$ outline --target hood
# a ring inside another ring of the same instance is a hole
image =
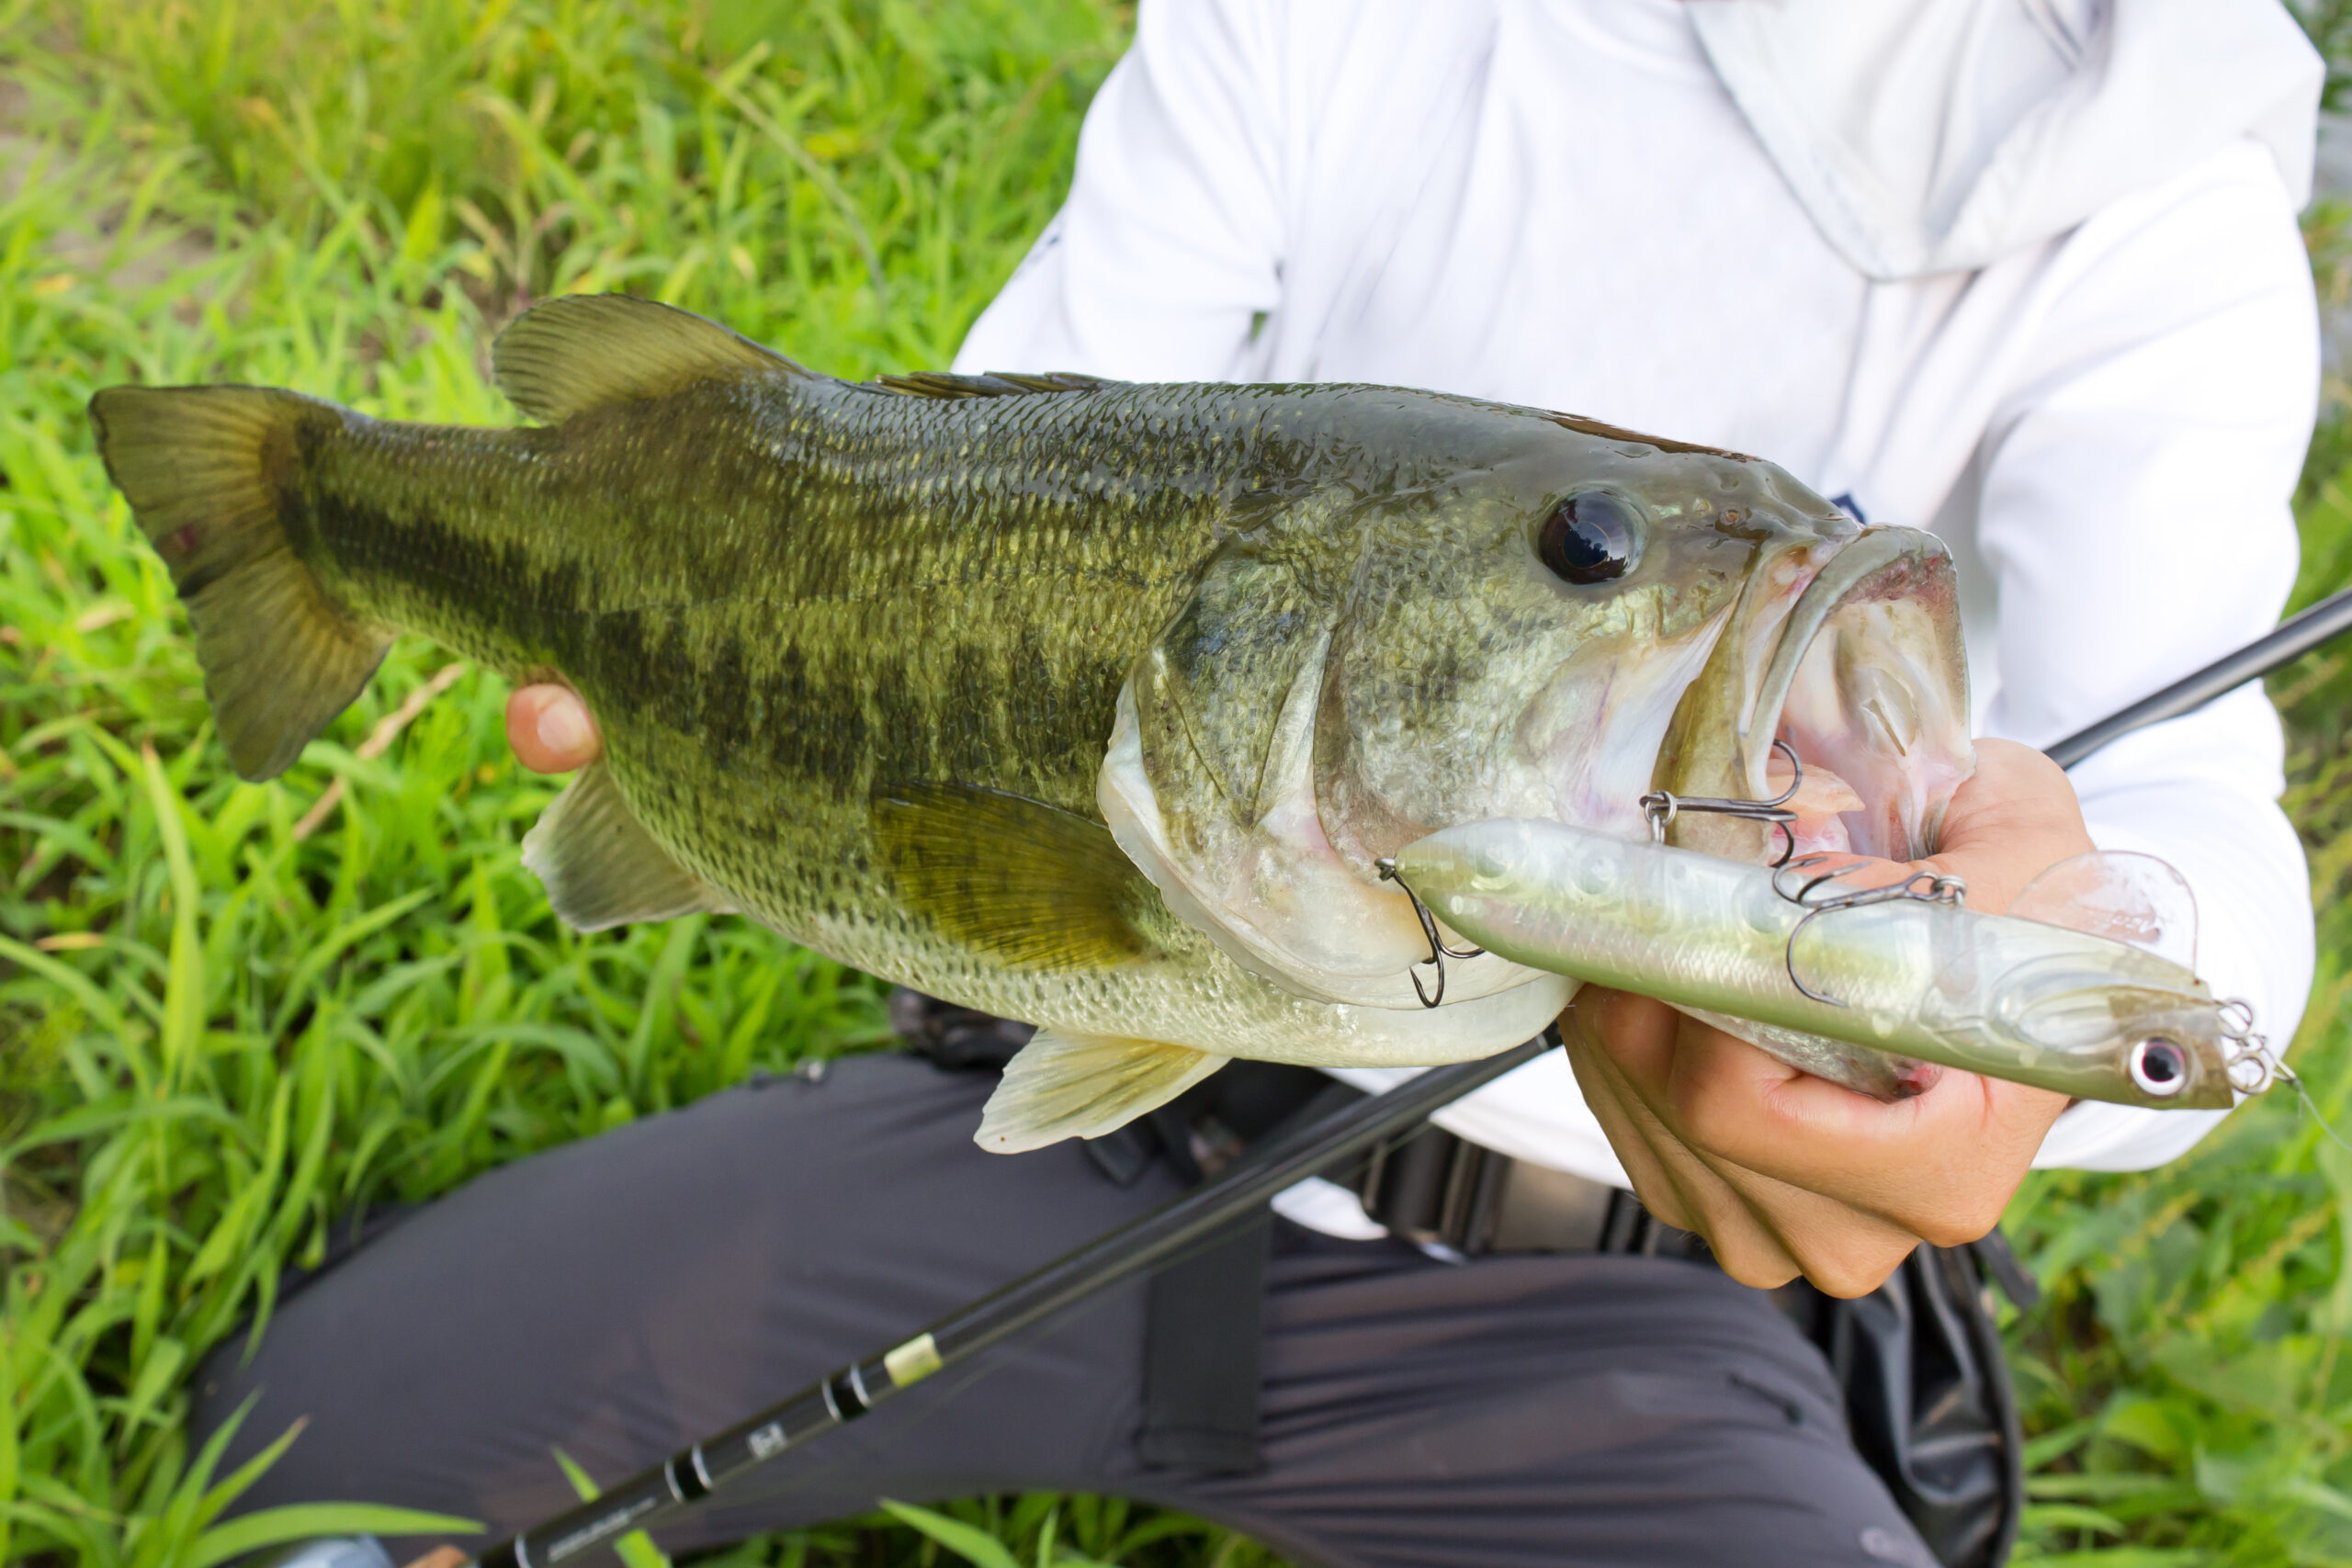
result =
[[[2267,145],[2298,207],[2309,198],[2324,62],[2277,0],[1691,0],[1686,7],[1714,69],[1781,175],[1830,243],[1863,274],[1883,282],[1948,270],[1974,269],[2067,231],[2112,200],[2160,183],[2242,136]]]

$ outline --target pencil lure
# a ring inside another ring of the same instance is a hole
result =
[[[2048,1089],[2075,1097],[2151,1107],[2222,1109],[2268,1083],[2272,1070],[2243,1003],[2220,1001],[2182,961],[2178,937],[2149,947],[2031,917],[1980,914],[1924,877],[1871,901],[1822,900],[1815,872],[1765,867],[1548,821],[1500,820],[1448,828],[1398,852],[1395,873],[1449,927],[1502,958],[1653,997],[1740,1033],[1792,1065],[1889,1099],[1902,1092],[1905,1057]],[[2060,863],[2020,898],[2018,907],[2083,922],[2085,886],[2158,884],[2146,866],[2178,879],[2153,857],[2095,855]],[[2134,922],[2094,907],[2089,919],[2114,931]]]

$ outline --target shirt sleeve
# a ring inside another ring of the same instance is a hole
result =
[[[1145,0],[1133,45],[1109,76],[1084,118],[1070,195],[1000,295],[975,323],[955,362],[957,371],[1070,371],[1136,379],[1242,379],[1255,327],[1279,302],[1283,232],[1281,71],[1277,8],[1234,0]]]
[[[2295,576],[2300,548],[2290,502],[2314,418],[2319,360],[2314,291],[2290,200],[2268,156],[2248,143],[2218,154],[2159,192],[2116,205],[2064,241],[2052,269],[2054,298],[1984,440],[1977,545],[1997,588],[1996,690],[1984,728],[2045,745],[2251,640],[2274,626]],[[2282,727],[2263,692],[2248,687],[2197,713],[2127,738],[2078,766],[2072,773],[2095,843],[2161,856],[2186,876],[2200,908],[2199,970],[2220,995],[2249,1000],[2261,1030],[2282,1047],[2298,1024],[2313,971],[2313,932],[2305,860],[2278,801],[2284,785]],[[2085,1102],[2062,1115],[2036,1163],[2105,1169],[2143,1168],[2178,1156],[2218,1122],[2222,1112],[2162,1111]]]

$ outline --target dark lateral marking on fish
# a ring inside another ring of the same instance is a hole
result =
[[[943,751],[950,758],[984,754],[992,748],[991,717],[999,706],[992,699],[998,692],[1011,690],[1020,702],[1022,671],[1009,671],[1012,681],[999,681],[990,659],[990,649],[970,641],[959,641],[953,649],[946,675],[942,731]]]
[[[310,492],[288,509],[315,547],[331,555],[336,569],[356,575],[373,573],[412,582],[424,578],[458,617],[503,631],[524,655],[571,671],[581,663],[587,577],[579,563],[559,557],[537,558],[519,542],[484,540],[431,514],[398,514],[374,501],[330,492]]]
[[[714,765],[727,771],[736,767],[752,744],[765,708],[752,688],[741,636],[730,630],[722,635],[695,685],[698,727],[711,750]]]
[[[846,803],[861,785],[869,730],[862,702],[837,700],[847,694],[831,682],[810,678],[808,654],[788,640],[778,649],[775,669],[760,678],[761,704],[770,716],[769,761],[779,773],[821,784],[829,800],[837,805]]]

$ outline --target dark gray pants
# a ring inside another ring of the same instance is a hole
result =
[[[1131,1285],[908,1393],[778,1466],[769,1491],[699,1513],[662,1539],[674,1551],[863,1512],[885,1496],[910,1501],[1028,1489],[1101,1491],[1170,1505],[1244,1530],[1303,1562],[1340,1568],[1523,1568],[1535,1564],[1933,1565],[1914,1532],[1849,1445],[1826,1363],[1759,1295],[1698,1264],[1621,1256],[1503,1258],[1448,1268],[1395,1243],[1344,1244],[1280,1224],[1265,1310],[1263,1470],[1216,1478],[1143,1469],[1136,1459],[1144,1295]],[[242,1338],[221,1348],[200,1377],[196,1426],[207,1431],[258,1390],[231,1463],[306,1418],[307,1429],[241,1506],[359,1498],[448,1511],[512,1531],[574,1501],[550,1453],[559,1446],[605,1482],[637,1470],[1170,1197],[1178,1183],[1157,1167],[1132,1189],[1114,1188],[1074,1145],[1006,1158],[969,1142],[991,1078],[886,1055],[842,1062],[819,1085],[788,1078],[733,1091],[483,1177],[401,1224],[309,1283],[282,1306],[249,1365]]]

